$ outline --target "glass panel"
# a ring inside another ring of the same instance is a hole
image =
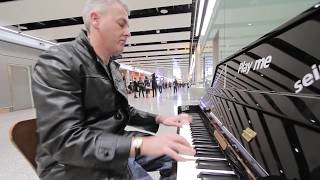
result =
[[[202,49],[200,58],[201,66],[201,77],[204,83],[210,85],[216,64],[259,38],[306,10],[319,1],[317,0],[267,0],[263,1],[253,0],[243,0],[239,1],[233,0],[217,0],[215,9],[207,32],[208,34],[205,40],[200,40]]]

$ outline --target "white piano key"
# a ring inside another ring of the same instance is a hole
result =
[[[218,160],[216,161],[223,160],[228,160],[224,158],[217,158],[203,157],[197,157],[186,155],[179,155],[182,157],[186,159],[186,161],[194,161],[198,159],[205,160]]]
[[[183,162],[178,162],[177,171],[177,180],[194,179],[200,179],[196,177],[201,173],[199,172],[204,172],[222,174],[229,175],[233,175],[235,174],[234,171],[219,170],[205,169],[198,169],[197,170],[195,161],[187,161]]]
[[[177,163],[177,180],[194,179],[200,179],[196,177],[200,174],[198,173],[203,172],[215,173],[224,174],[236,174],[232,171],[219,170],[207,169],[198,169],[196,168],[197,164],[195,161],[198,159],[205,160],[217,160],[217,161],[221,160],[225,161],[228,159],[223,158],[219,158],[201,157],[197,157],[185,155],[179,155],[186,159],[186,161],[182,161]],[[185,123],[180,129],[179,134],[182,136],[192,145],[192,137],[190,125],[189,123]],[[220,146],[214,146],[208,145],[208,147],[212,148],[216,148]]]

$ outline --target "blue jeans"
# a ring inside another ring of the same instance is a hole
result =
[[[128,163],[129,167],[134,179],[137,180],[152,180],[152,178],[147,172],[155,171],[159,171],[161,176],[160,179],[163,180],[169,180],[173,169],[173,162],[175,161],[168,156],[158,156],[160,157],[143,156],[141,155],[134,158],[130,158],[128,159]]]

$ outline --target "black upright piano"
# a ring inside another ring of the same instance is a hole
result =
[[[224,180],[255,179],[290,180],[320,180],[320,9],[319,4],[312,7],[298,16],[267,34],[248,46],[226,59],[217,66],[211,86],[200,100],[199,105],[188,105],[178,107],[178,112],[190,114],[193,118],[193,122],[178,129],[178,133],[186,138],[196,149],[196,156],[188,157],[188,161],[177,163],[177,180],[205,179]]]

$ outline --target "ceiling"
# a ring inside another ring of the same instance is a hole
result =
[[[175,76],[177,72],[181,73],[183,79],[187,79],[190,55],[190,43],[193,31],[194,8],[197,0],[123,0],[128,6],[131,11],[129,19],[130,29],[132,35],[128,40],[121,59],[117,59],[118,62],[171,78]],[[266,1],[256,0],[245,0],[241,1],[233,0],[217,0],[215,16],[212,20],[206,40],[200,44],[205,47],[202,55],[206,57],[206,66],[211,72],[213,64],[212,59],[215,52],[218,56],[218,60],[222,60],[270,31],[285,22],[297,15],[319,0],[270,0]],[[61,43],[73,40],[78,34],[83,26],[81,15],[82,10],[85,0],[0,0],[0,26],[6,27],[17,30],[19,28],[23,33],[54,42]],[[213,51],[213,39],[219,30],[218,53]],[[200,65],[202,69],[203,58],[201,58]],[[160,12],[167,10],[165,14]]]
[[[155,72],[169,78],[173,78],[173,71],[177,66],[183,75],[188,73],[191,30],[192,12],[194,9],[193,0],[122,0],[128,6],[131,12],[129,18],[131,36],[128,40],[121,58],[118,62],[151,72]],[[0,0],[0,26],[22,31],[26,34],[57,43],[63,43],[73,40],[79,33],[83,26],[83,21],[81,17],[82,8],[85,0],[10,0]]]

